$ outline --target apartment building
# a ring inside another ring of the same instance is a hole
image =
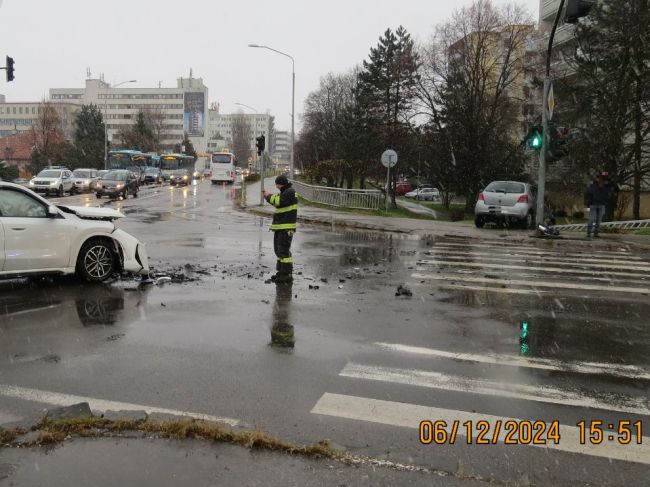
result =
[[[29,132],[38,119],[39,115],[42,111],[42,102],[6,102],[5,97],[0,95],[0,137]],[[72,140],[74,133],[74,123],[77,111],[80,109],[77,104],[65,102],[58,102],[53,104],[61,120],[61,128],[67,140]]]

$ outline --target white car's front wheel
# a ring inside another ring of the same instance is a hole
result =
[[[77,273],[84,279],[89,282],[102,282],[109,278],[115,271],[115,258],[114,251],[110,242],[102,239],[94,239],[85,243],[82,247],[77,260]]]

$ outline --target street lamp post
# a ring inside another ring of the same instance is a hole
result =
[[[106,82],[105,94],[104,115],[104,129],[105,134],[104,147],[104,162],[105,166],[104,169],[108,169],[108,144],[107,119],[108,91],[111,86]],[[116,88],[124,84],[137,82],[137,80],[129,80],[127,81],[123,81],[111,87]]]
[[[249,44],[248,47],[255,48],[261,48],[270,50],[289,58],[292,62],[292,100],[291,123],[291,144],[290,167],[290,178],[293,179],[294,175],[294,159],[295,131],[295,60],[291,55],[264,45],[253,44]]]

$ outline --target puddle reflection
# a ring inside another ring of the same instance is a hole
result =
[[[290,283],[276,284],[276,295],[272,314],[271,345],[283,349],[293,349],[295,345],[294,327],[291,323],[291,306],[293,287]]]

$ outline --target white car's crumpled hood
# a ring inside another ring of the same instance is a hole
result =
[[[124,214],[114,209],[105,208],[74,206],[59,206],[59,208],[66,212],[72,213],[81,218],[90,219],[107,220],[112,221],[121,218],[125,218]]]

